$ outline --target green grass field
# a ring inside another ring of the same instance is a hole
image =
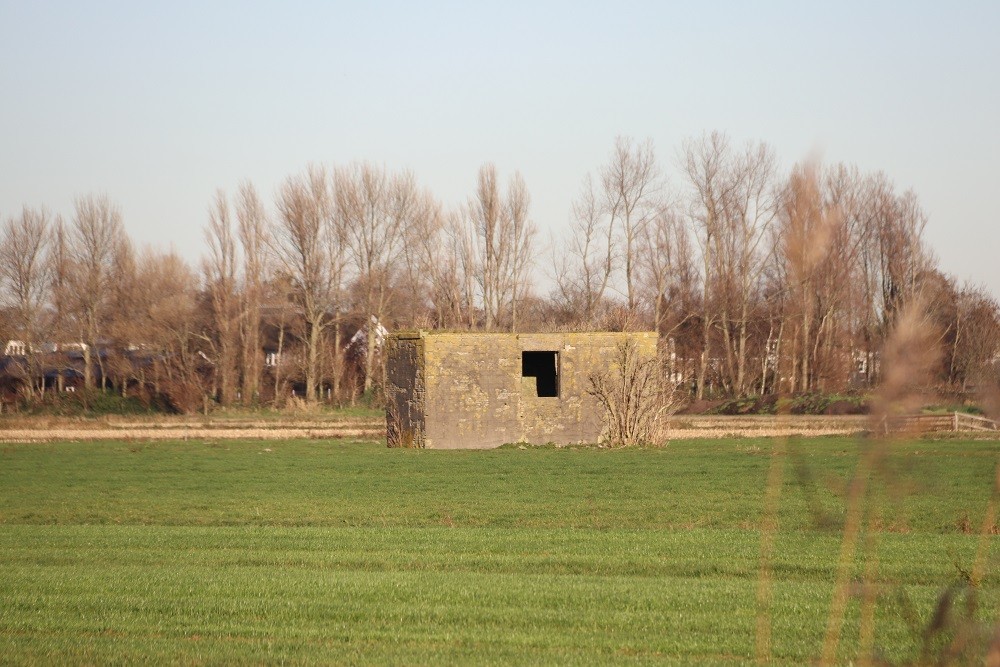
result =
[[[126,442],[0,445],[0,663],[128,662],[241,663],[592,663],[599,662],[742,663],[754,660],[762,516],[772,442],[764,439],[674,442],[662,449],[533,448],[451,452],[390,450],[377,443],[305,441]],[[917,659],[922,641],[911,625],[929,623],[941,592],[973,569],[1000,448],[997,442],[924,441],[897,446],[879,471],[868,503],[881,526],[873,541],[879,594],[874,624],[876,653],[894,662]],[[833,591],[845,513],[845,488],[859,460],[858,440],[827,438],[788,442],[773,569],[772,650],[776,662],[793,664],[814,659],[821,651]],[[991,537],[979,592],[979,620],[993,624],[1000,609],[1000,538]],[[839,656],[849,662],[858,651],[859,603],[848,604]]]

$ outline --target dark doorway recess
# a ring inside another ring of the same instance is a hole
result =
[[[558,378],[558,351],[523,351],[522,356],[522,377],[536,377],[537,397],[558,397],[559,393]]]

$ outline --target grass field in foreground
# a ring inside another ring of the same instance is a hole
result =
[[[685,441],[650,450],[542,449],[449,452],[389,450],[376,443],[302,441],[0,444],[0,662],[107,662],[111,661],[416,663],[463,662],[746,662],[753,658],[761,519],[771,440]],[[998,443],[947,441],[895,445],[872,500],[883,528],[877,539],[879,597],[875,642],[878,652],[895,661],[914,657],[920,646],[904,620],[902,598],[910,599],[926,623],[942,590],[971,568],[999,454]],[[844,516],[844,488],[858,462],[858,441],[830,438],[789,442],[774,564],[773,651],[778,662],[799,663],[819,655],[829,609]],[[980,617],[995,622],[1000,608],[1000,540],[994,536],[980,593]],[[841,656],[848,661],[857,650],[859,617],[856,600],[848,608]]]

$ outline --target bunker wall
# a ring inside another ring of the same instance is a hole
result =
[[[394,335],[385,342],[388,362],[386,368],[386,389],[387,440],[391,447],[425,447],[425,406],[424,339],[418,335]]]
[[[405,417],[402,443],[411,432],[413,445],[434,448],[491,448],[508,442],[557,443],[596,442],[601,434],[603,416],[596,400],[587,394],[591,374],[610,370],[614,364],[617,346],[630,339],[636,343],[642,356],[655,356],[656,333],[491,334],[479,333],[422,333],[422,360],[413,361],[421,351],[416,343],[402,343],[397,349],[402,355],[398,360],[390,348],[388,365],[389,383],[403,389],[393,390],[390,405]],[[557,396],[546,395],[550,378],[541,377],[553,363],[557,379]],[[414,380],[408,382],[404,377],[416,369]],[[414,397],[400,401],[399,396],[410,394]]]

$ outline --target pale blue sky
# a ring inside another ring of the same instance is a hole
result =
[[[70,215],[74,195],[102,191],[121,204],[129,232],[139,242],[174,247],[192,261],[200,256],[205,212],[216,188],[231,189],[248,177],[270,198],[280,180],[311,162],[342,163],[358,158],[410,169],[446,203],[459,203],[472,191],[479,164],[494,160],[503,174],[520,169],[533,196],[533,217],[544,232],[563,228],[582,176],[602,164],[618,134],[651,139],[676,183],[675,154],[683,139],[718,128],[736,139],[769,141],[786,166],[818,150],[826,161],[844,160],[887,172],[901,189],[914,188],[930,216],[927,236],[947,273],[985,283],[1000,295],[1000,217],[996,198],[1000,164],[1000,2],[699,2],[299,3],[201,2],[0,2],[0,217],[17,213],[23,203]]]

